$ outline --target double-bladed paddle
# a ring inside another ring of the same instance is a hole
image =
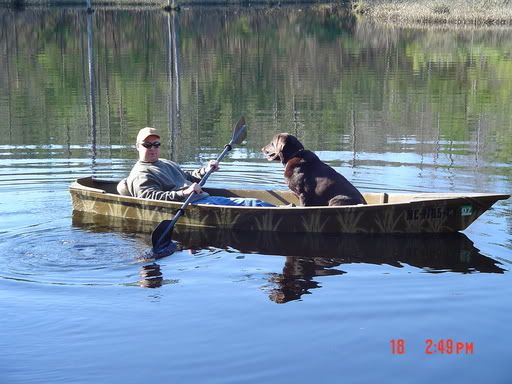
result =
[[[161,254],[163,253],[170,254],[174,252],[176,248],[176,244],[172,240],[172,232],[175,225],[179,218],[183,215],[186,208],[189,204],[195,193],[194,191],[188,197],[183,204],[178,210],[172,220],[164,220],[153,230],[151,238],[152,238],[153,252],[155,254]],[[234,128],[231,140],[228,144],[226,144],[223,151],[216,159],[219,163],[230,150],[231,150],[233,145],[242,143],[241,142],[246,138],[247,130],[244,117],[241,117]],[[213,171],[211,168],[203,177],[199,183],[200,187],[204,185],[206,181]]]

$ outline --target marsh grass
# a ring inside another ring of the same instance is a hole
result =
[[[399,23],[459,24],[512,24],[512,0],[356,0],[352,3],[354,12],[368,15],[373,18],[378,20]]]

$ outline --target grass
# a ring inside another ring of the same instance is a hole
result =
[[[512,0],[354,0],[352,4],[352,8],[355,13],[367,15],[377,20],[398,23],[450,24],[470,24],[474,25],[497,24],[512,24]]]

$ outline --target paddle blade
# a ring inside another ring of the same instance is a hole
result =
[[[176,242],[172,241],[167,245],[161,249],[157,252],[153,249],[152,248],[153,258],[155,259],[159,259],[165,257],[166,257],[172,254],[177,250],[178,250],[178,245]]]
[[[245,118],[242,116],[239,120],[235,126],[233,130],[233,136],[232,134],[231,144],[239,144],[243,142],[246,138],[247,134],[247,129],[245,121]]]
[[[172,243],[173,221],[171,220],[165,220],[160,222],[157,227],[153,231],[151,237],[153,248],[153,253],[158,254],[168,250],[167,249],[171,247]]]

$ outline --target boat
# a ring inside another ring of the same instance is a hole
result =
[[[178,221],[176,225],[197,228],[211,228],[240,231],[288,233],[358,234],[397,234],[458,232],[465,229],[498,201],[507,199],[511,196],[507,194],[473,193],[399,193],[373,192],[363,193],[367,205],[307,207],[293,206],[298,204],[298,200],[292,192],[283,190],[202,188],[212,195],[231,197],[253,197],[272,203],[276,207],[256,207],[222,206],[196,204],[187,206],[185,215]],[[79,178],[70,185],[73,211],[85,212],[156,224],[164,220],[172,218],[183,203],[145,199],[119,195],[116,188],[118,180],[104,180],[92,177]]]

